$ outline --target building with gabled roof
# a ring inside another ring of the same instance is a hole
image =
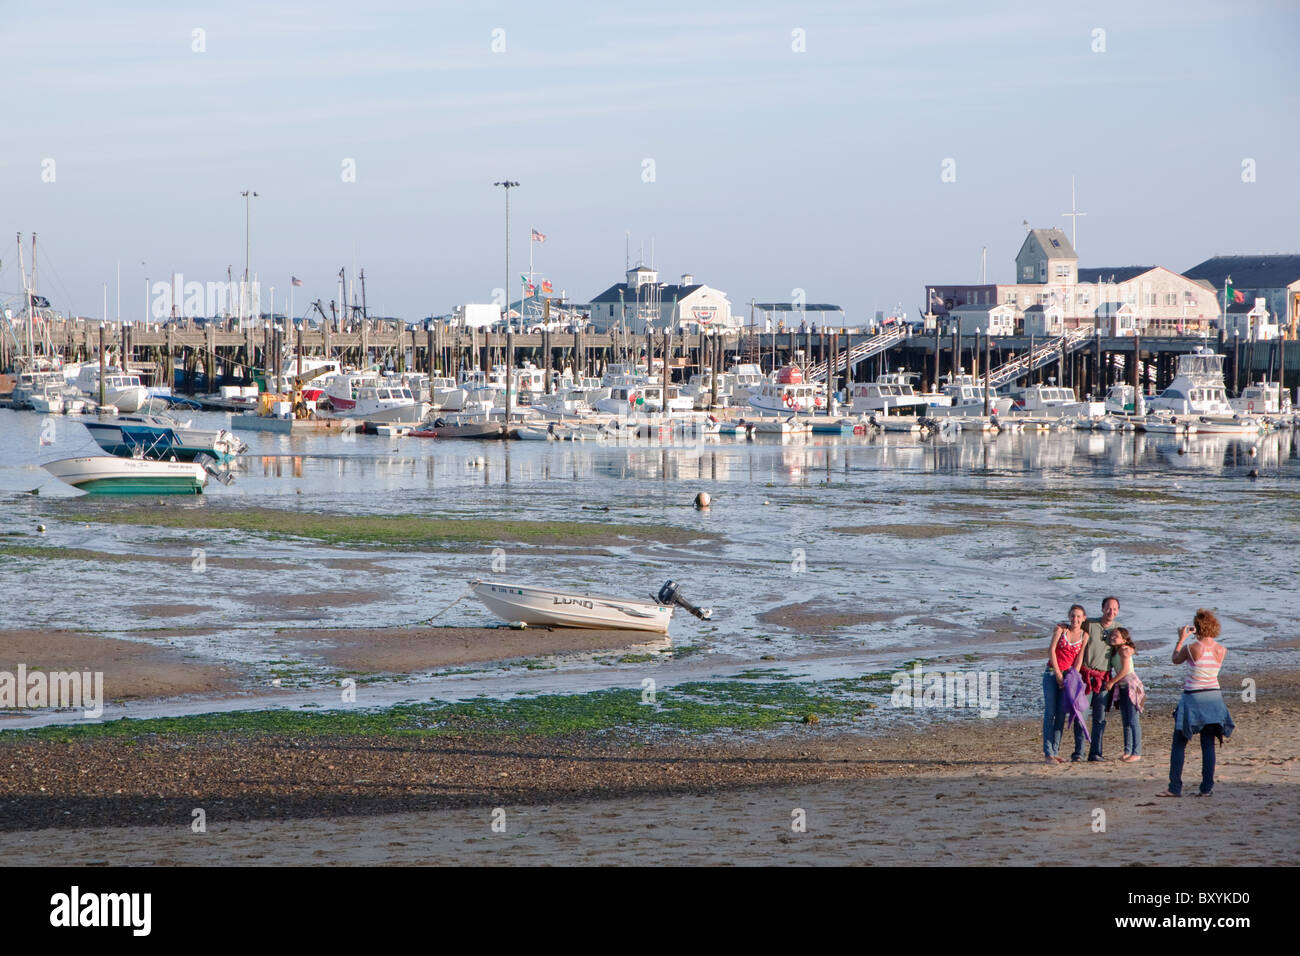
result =
[[[1231,278],[1234,292],[1240,293],[1242,302],[1252,302],[1256,298],[1263,298],[1270,313],[1280,320],[1288,338],[1296,337],[1298,320],[1300,316],[1300,254],[1268,254],[1264,255],[1222,255],[1212,257],[1185,271],[1183,275],[1191,279],[1207,283],[1222,296],[1226,281]]]
[[[660,283],[657,271],[641,263],[626,272],[625,282],[613,285],[592,299],[590,305],[590,320],[595,331],[602,332],[621,324],[629,333],[643,334],[648,327],[657,329],[734,328],[739,324],[732,314],[729,300],[725,294],[702,283],[696,283],[690,274],[683,275],[679,284]]]

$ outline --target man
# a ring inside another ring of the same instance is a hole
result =
[[[1087,619],[1084,625],[1089,638],[1085,645],[1080,673],[1091,696],[1091,736],[1088,761],[1103,761],[1103,737],[1106,724],[1105,694],[1100,691],[1108,676],[1113,664],[1113,650],[1110,643],[1111,633],[1116,625],[1120,604],[1116,597],[1110,596],[1103,599],[1101,618]],[[1076,722],[1074,729],[1075,745],[1071,760],[1077,762],[1083,759],[1083,728]]]

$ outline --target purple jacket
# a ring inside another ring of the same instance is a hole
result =
[[[1065,714],[1064,729],[1069,730],[1072,718],[1082,730],[1084,737],[1090,741],[1088,725],[1088,689],[1078,671],[1072,667],[1063,674],[1063,690],[1065,697]]]

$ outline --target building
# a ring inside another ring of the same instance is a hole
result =
[[[954,307],[940,323],[940,334],[950,335],[955,332],[963,336],[985,333],[995,336],[1007,336],[1016,334],[1017,322],[1016,310],[1010,305],[972,303]]]
[[[737,328],[740,323],[732,314],[729,300],[725,294],[704,284],[695,282],[692,275],[686,273],[676,285],[659,282],[657,271],[641,264],[626,273],[626,281],[610,287],[591,300],[590,319],[594,331],[603,332],[620,324],[633,334],[643,334],[648,326],[658,330],[669,328],[675,331],[697,331],[702,328]]]
[[[1270,341],[1279,338],[1280,325],[1272,319],[1263,296],[1257,296],[1252,304],[1243,302],[1234,302],[1229,304],[1227,318],[1224,328],[1229,341],[1238,338],[1243,342],[1254,341]]]
[[[939,285],[929,286],[929,308],[941,317],[965,305],[1005,305],[1014,308],[1017,329],[1031,335],[1030,319],[1034,329],[1059,327],[1063,332],[1080,328],[1125,329],[1112,334],[1173,335],[1207,334],[1217,326],[1222,310],[1212,281],[1180,274],[1159,266],[1135,266],[1080,268],[1075,250],[1061,229],[1030,229],[1015,259],[1017,282],[1011,284]]]
[[[1235,294],[1239,293],[1236,304],[1252,303],[1257,298],[1262,297],[1269,312],[1279,320],[1289,339],[1297,336],[1297,322],[1300,317],[1300,255],[1290,254],[1270,255],[1237,255],[1215,256],[1187,270],[1184,274],[1188,278],[1205,282],[1221,296],[1229,277]]]

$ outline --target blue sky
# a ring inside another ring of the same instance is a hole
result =
[[[536,248],[538,269],[581,302],[622,278],[626,234],[671,280],[688,271],[741,303],[805,297],[844,305],[852,323],[899,302],[914,311],[928,282],[976,282],[985,245],[991,281],[1009,281],[1025,221],[1069,229],[1070,176],[1078,177],[1082,265],[1161,264],[1180,271],[1216,253],[1300,252],[1300,85],[1294,64],[1300,9],[1295,3],[1191,3],[1024,4],[910,3],[659,3],[640,6],[515,3],[139,3],[126,12],[55,3],[0,8],[6,67],[7,146],[0,154],[0,296],[19,291],[14,233],[40,234],[40,287],[56,308],[98,316],[105,282],[113,316],[117,262],[121,261],[123,317],[140,317],[146,277],[215,281],[244,268],[244,204],[240,190],[258,190],[252,213],[252,267],[283,299],[291,273],[305,280],[294,306],[334,298],[337,269],[364,266],[371,312],[416,318],[489,297],[505,281],[502,177],[522,183],[511,195],[511,273],[527,263],[530,226],[549,237]],[[1254,159],[1256,182],[1242,183],[1242,161]],[[941,181],[944,160],[955,160],[956,182]],[[342,180],[343,161],[355,161],[355,183]]]

